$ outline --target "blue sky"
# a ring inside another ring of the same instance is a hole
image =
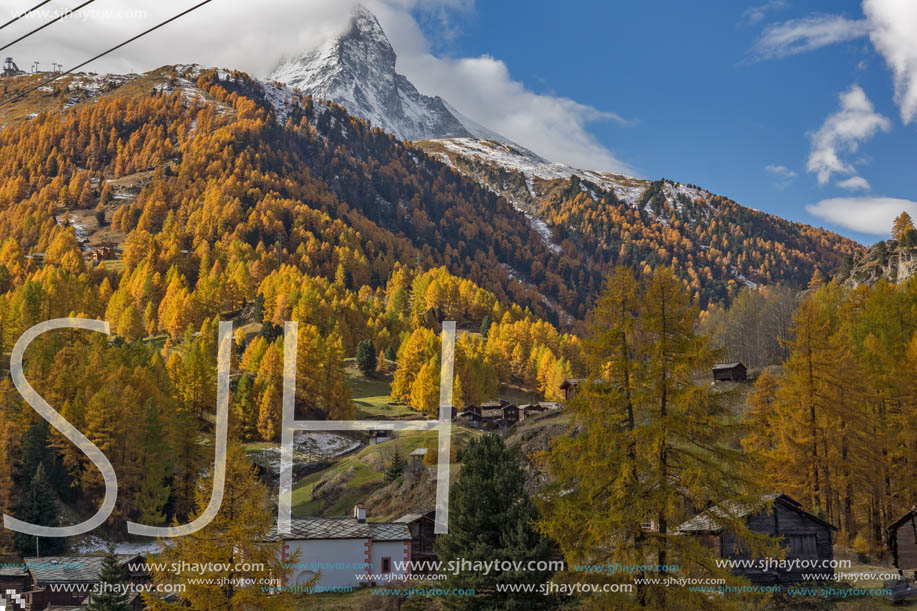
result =
[[[645,2],[566,2],[562,8],[555,2],[479,2],[471,9],[449,13],[449,36],[442,36],[442,23],[419,10],[418,17],[436,56],[492,56],[504,62],[514,78],[536,93],[566,97],[628,119],[627,125],[606,119],[589,123],[588,130],[618,158],[647,178],[665,177],[698,185],[746,205],[796,220],[831,228],[868,244],[877,240],[875,221],[855,221],[845,208],[835,209],[827,220],[805,208],[832,198],[858,198],[851,204],[868,216],[874,198],[917,199],[912,169],[917,156],[915,124],[904,125],[894,98],[893,74],[868,37],[842,32],[835,36],[853,38],[779,58],[788,49],[763,52],[761,40],[767,30],[795,20],[841,16],[851,23],[864,21],[864,9],[858,1],[746,3],[722,0],[694,3],[672,0]],[[840,95],[858,86],[880,117],[872,135],[858,140],[855,153],[845,148],[838,157],[854,173],[832,173],[826,184],[819,184],[817,171],[806,171],[816,132],[841,106]],[[854,181],[854,190],[836,185],[856,175],[870,184]]]

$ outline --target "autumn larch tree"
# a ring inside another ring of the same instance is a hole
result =
[[[269,540],[276,524],[272,505],[267,490],[258,478],[241,445],[231,443],[227,449],[224,493],[220,511],[206,527],[191,534],[171,539],[156,561],[164,563],[164,569],[153,568],[152,575],[155,583],[183,584],[185,588],[179,595],[179,601],[169,604],[151,596],[145,600],[153,609],[207,609],[284,611],[294,607],[290,592],[271,592],[263,587],[270,579],[286,579],[291,571],[281,565],[281,542]],[[213,484],[212,472],[201,480],[196,493],[196,509],[199,515],[208,507]],[[171,562],[189,568],[174,572],[168,569]],[[195,572],[191,567],[209,566],[211,571]],[[254,585],[240,585],[243,580]]]
[[[751,551],[770,549],[770,541],[748,530],[736,509],[762,505],[760,491],[751,479],[743,452],[734,445],[737,434],[724,392],[697,381],[699,375],[708,374],[716,356],[708,338],[695,333],[698,312],[685,288],[668,268],[658,268],[638,284],[631,271],[619,268],[610,279],[591,316],[585,347],[589,375],[568,407],[575,425],[540,456],[555,480],[540,498],[543,514],[540,527],[558,543],[569,564],[645,564],[650,557],[658,565],[677,565],[679,573],[735,580],[727,571],[716,566],[712,551],[679,532],[677,527],[696,513],[708,515],[726,532],[733,534]],[[608,602],[620,609],[631,605],[663,609],[714,607],[734,605],[736,601],[682,590],[675,596],[663,586],[640,586],[635,595],[610,595]],[[588,578],[605,583],[621,582],[624,576],[595,574]]]
[[[895,219],[892,229],[892,237],[900,242],[909,231],[914,229],[914,225],[911,216],[906,211],[902,211]]]

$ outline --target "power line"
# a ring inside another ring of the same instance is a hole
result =
[[[17,101],[34,91],[60,78],[69,74],[106,55],[113,52],[138,39],[176,20],[201,7],[211,2],[213,0],[204,0],[196,5],[156,25],[109,49],[69,69],[43,81],[10,99],[0,103],[0,108]]]
[[[88,0],[80,5],[63,13],[54,19],[23,35],[0,48],[0,52],[15,44],[27,38],[51,25],[88,5],[96,0]]]
[[[2,25],[0,25],[0,30],[1,30],[12,24],[52,1],[53,0],[44,0],[35,6],[15,16],[10,20]]]

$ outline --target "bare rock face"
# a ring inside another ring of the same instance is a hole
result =
[[[321,99],[330,100],[344,107],[351,113],[368,119],[372,124],[405,140],[419,140],[450,137],[469,137],[475,135],[448,108],[442,99],[421,94],[407,78],[396,72],[396,54],[375,16],[362,6],[356,9],[351,18],[350,28],[345,34],[301,55],[282,63],[269,75],[269,80],[279,81]]]
[[[838,277],[846,288],[854,288],[864,285],[873,285],[883,279],[892,284],[900,284],[905,282],[917,273],[917,246],[905,245],[895,240],[888,240],[875,244],[861,256],[851,262],[848,269],[841,272]]]

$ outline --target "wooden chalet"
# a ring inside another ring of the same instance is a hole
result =
[[[519,421],[524,421],[525,419],[546,411],[549,408],[539,403],[534,404],[524,404],[519,406]]]
[[[379,428],[373,428],[369,429],[370,445],[375,445],[392,439],[394,435],[394,430],[390,427],[381,427]]]
[[[8,563],[4,562],[4,566],[0,566],[0,596],[4,597],[7,603],[11,602],[12,595],[20,596],[31,589],[31,577],[27,569],[23,566],[17,566],[13,560]],[[7,608],[16,608],[14,606]]]
[[[746,576],[753,584],[790,584],[804,582],[804,575],[814,573],[833,574],[833,568],[820,566],[812,567],[812,561],[828,563],[833,559],[833,532],[836,527],[802,508],[801,504],[786,495],[765,495],[761,505],[736,509],[736,515],[744,519],[748,528],[752,531],[782,538],[781,544],[786,548],[786,560],[810,561],[806,567],[793,565],[790,569],[775,567],[763,569],[759,567],[734,569],[734,574]],[[748,558],[732,535],[724,531],[717,521],[716,510],[699,514],[678,528],[679,533],[698,537],[702,544],[712,549],[718,558]]]
[[[584,380],[579,378],[567,378],[561,383],[559,387],[563,392],[565,403],[573,399],[580,384],[584,382]]]
[[[92,587],[99,583],[104,556],[56,556],[46,557],[25,558],[25,563],[31,579],[30,589],[23,593],[26,611],[36,611],[58,607],[79,607],[84,604]],[[126,569],[128,585],[150,584],[150,576],[141,567],[145,561],[144,556],[135,554],[118,554],[118,563]],[[131,611],[141,611],[144,607],[139,591],[129,593]]]
[[[917,571],[917,506],[902,516],[887,528],[888,545],[893,561],[893,565],[901,571],[910,570]]]
[[[471,405],[465,406],[462,412],[458,413],[457,417],[471,427],[493,430],[508,427],[520,421],[520,407],[504,400],[483,403],[479,406]]]
[[[746,381],[747,377],[747,369],[745,365],[740,362],[731,363],[718,364],[713,367],[713,376],[715,382],[727,381],[740,382]]]
[[[420,447],[413,450],[409,455],[412,465],[422,465],[425,457],[427,453],[427,448],[423,447]]]
[[[430,564],[423,564],[438,561],[435,551],[435,510],[431,509],[402,515],[393,522],[406,525],[411,535],[411,548],[412,574],[428,574],[433,572]]]

